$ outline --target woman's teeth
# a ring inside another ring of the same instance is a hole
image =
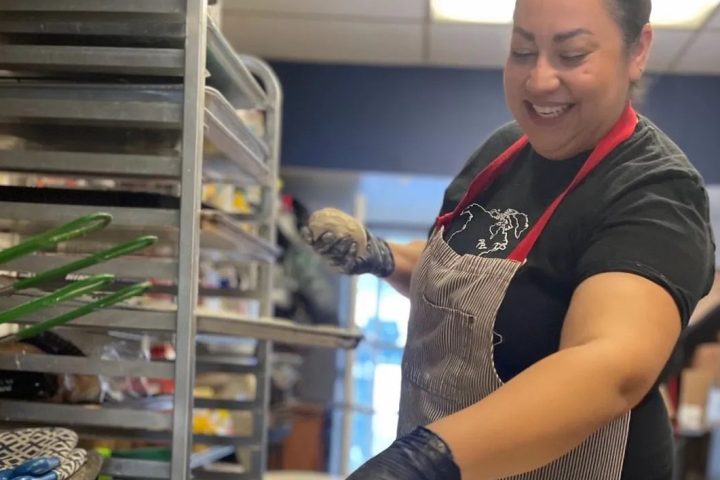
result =
[[[550,119],[559,117],[561,115],[571,108],[572,104],[568,104],[561,106],[555,106],[551,107],[539,106],[532,103],[533,110],[541,117]]]

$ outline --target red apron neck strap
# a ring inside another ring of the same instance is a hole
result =
[[[621,117],[611,130],[598,144],[569,186],[556,198],[540,218],[529,233],[517,246],[508,258],[522,262],[526,260],[538,240],[558,207],[571,191],[575,189],[602,161],[611,152],[619,145],[632,136],[638,123],[638,117],[632,105],[628,104]],[[527,135],[522,137],[494,160],[473,179],[466,193],[453,211],[437,218],[436,227],[446,227],[469,205],[474,201],[476,197],[491,185],[529,142]]]
[[[514,260],[522,262],[526,260],[557,209],[567,196],[571,192],[616,148],[632,136],[638,123],[638,117],[632,105],[628,104],[621,117],[608,134],[598,144],[568,187],[562,192],[548,208],[536,223],[532,229],[517,246],[508,258]]]

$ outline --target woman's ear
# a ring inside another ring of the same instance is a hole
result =
[[[629,55],[629,71],[631,82],[636,83],[640,81],[646,68],[651,49],[653,37],[653,31],[650,24],[646,24],[643,28],[637,41],[631,48]]]

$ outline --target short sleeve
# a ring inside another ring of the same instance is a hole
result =
[[[648,185],[639,180],[633,187],[625,190],[608,204],[580,256],[576,271],[578,283],[596,274],[617,271],[641,275],[665,288],[675,299],[681,314],[683,325],[686,325],[698,301],[707,294],[711,286],[714,273],[715,249],[709,216],[708,197],[700,179],[688,175],[675,177]]]

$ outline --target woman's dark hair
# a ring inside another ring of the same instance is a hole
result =
[[[652,8],[652,0],[606,0],[622,31],[625,44],[628,49],[635,44],[639,38],[643,28],[649,22]]]

